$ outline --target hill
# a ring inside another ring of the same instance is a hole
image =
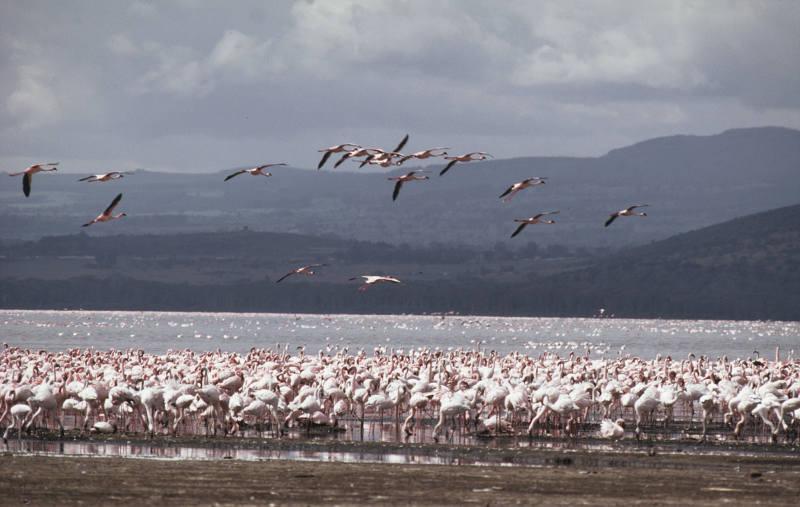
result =
[[[456,165],[446,176],[407,184],[396,203],[391,200],[392,185],[384,174],[349,172],[327,167],[321,171],[277,167],[272,178],[242,176],[223,183],[224,174],[179,174],[142,171],[109,184],[81,184],[75,174],[37,174],[30,199],[21,196],[19,179],[0,179],[0,239],[34,239],[47,235],[69,234],[106,207],[115,192],[125,193],[120,209],[129,216],[111,226],[91,227],[89,235],[132,234],[162,234],[240,230],[244,226],[257,230],[416,245],[439,243],[487,248],[499,242],[513,247],[519,239],[510,239],[514,219],[551,209],[561,210],[557,226],[535,230],[537,243],[616,248],[648,242],[739,216],[793,203],[800,192],[800,131],[774,127],[730,130],[713,136],[674,136],[655,139],[614,150],[603,156],[592,158],[556,157],[530,157]],[[631,221],[624,226],[605,229],[601,226],[609,212],[638,201],[653,205],[647,221]],[[509,184],[531,176],[549,176],[546,186],[525,191],[508,204],[497,198]],[[420,148],[412,137],[409,150]]]
[[[682,234],[644,246],[626,250],[583,269],[556,275],[547,279],[546,286],[565,297],[564,292],[574,288],[574,312],[589,311],[592,306],[607,308],[609,312],[620,315],[754,319],[797,320],[800,315],[800,204],[739,218],[720,224]]]
[[[0,246],[0,308],[64,308],[153,310],[405,313],[457,312],[468,314],[551,316],[591,316],[601,307],[616,316],[645,317],[800,320],[800,204],[740,218],[609,255],[563,247],[539,247],[533,243],[510,249],[501,244],[491,250],[447,246],[421,247],[247,231],[213,234],[203,233],[168,236],[122,236],[95,238],[85,235],[43,239],[38,242]],[[358,292],[350,277],[363,273],[385,273],[399,276],[406,284]],[[312,279],[296,278],[277,285],[274,280],[296,264],[322,261],[331,264]],[[622,227],[639,219],[622,219],[611,227]]]

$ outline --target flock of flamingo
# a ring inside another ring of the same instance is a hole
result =
[[[705,440],[710,427],[718,438],[739,438],[768,430],[774,441],[782,433],[794,441],[800,428],[800,362],[789,359],[750,358],[732,360],[691,355],[686,359],[625,357],[594,359],[573,353],[564,358],[547,352],[535,357],[514,352],[504,356],[479,350],[440,351],[423,347],[407,351],[376,348],[372,356],[361,350],[351,355],[345,348],[306,356],[303,346],[290,353],[288,344],[270,349],[251,349],[250,353],[173,351],[158,356],[138,350],[117,351],[71,350],[60,352],[34,351],[4,345],[0,363],[0,424],[5,424],[4,441],[15,429],[19,436],[34,425],[63,430],[69,417],[76,432],[141,432],[149,434],[242,434],[246,429],[272,432],[277,438],[289,431],[323,427],[343,429],[369,421],[409,438],[424,439],[426,421],[436,421],[431,437],[451,439],[456,432],[484,435],[557,435],[569,438],[588,432],[602,438],[620,439],[630,432],[638,438],[658,427],[689,429],[695,424]]]
[[[400,166],[411,159],[422,160],[440,157],[449,162],[438,172],[441,177],[456,164],[485,160],[492,157],[489,153],[480,151],[454,156],[448,156],[448,147],[439,147],[431,148],[409,154],[404,154],[400,152],[409,140],[409,134],[405,136],[393,150],[386,150],[376,147],[365,147],[352,143],[344,143],[317,150],[324,154],[317,166],[318,170],[322,168],[333,154],[343,153],[333,168],[338,167],[346,161],[351,160],[358,162],[360,168],[366,165],[375,165],[385,168]],[[10,176],[23,176],[23,192],[27,198],[31,191],[32,176],[40,172],[57,171],[59,162],[33,164],[24,170],[16,173],[9,173]],[[546,184],[547,177],[531,177],[511,185],[500,197],[505,202],[509,201],[517,194],[524,189]],[[387,178],[395,183],[391,199],[396,200],[404,184],[413,181],[426,180],[430,178],[424,175],[428,170],[418,169],[399,176]],[[248,169],[242,169],[234,172],[225,177],[224,182],[243,174],[271,177],[272,172],[264,172],[268,168],[289,165],[285,163],[268,163]],[[123,178],[129,172],[112,171],[107,173],[92,175],[79,179],[80,182],[107,182]],[[646,216],[646,213],[635,212],[636,209],[648,206],[647,204],[639,204],[612,213],[604,224],[607,228],[617,217]],[[105,211],[89,224],[121,218],[126,214],[112,215],[113,208],[120,201],[121,193]],[[531,218],[515,220],[529,224],[541,223],[535,218],[546,214],[556,214],[558,210],[539,214]],[[518,229],[512,237],[519,233]]]
[[[695,412],[704,439],[710,425],[739,439],[749,427],[767,428],[773,440],[782,432],[794,440],[800,420],[800,362],[789,360],[739,359],[693,357],[678,361],[660,357],[650,361],[631,356],[597,360],[572,354],[565,358],[546,353],[536,357],[514,353],[507,355],[464,350],[447,353],[431,349],[401,351],[348,354],[346,349],[306,356],[303,347],[290,356],[288,346],[274,350],[254,349],[248,354],[216,352],[171,351],[161,356],[137,351],[32,351],[5,345],[0,361],[0,425],[5,425],[4,441],[14,429],[19,436],[36,425],[64,431],[63,419],[71,417],[76,430],[97,432],[138,431],[169,434],[211,432],[234,436],[246,428],[269,428],[278,437],[291,427],[327,426],[337,428],[378,419],[409,439],[425,431],[419,421],[435,419],[432,438],[449,438],[457,431],[494,435],[557,433],[573,437],[586,428],[604,438],[622,439],[632,426],[636,437],[655,425],[695,424]],[[398,166],[410,160],[442,157],[448,161],[439,176],[461,163],[484,160],[492,156],[482,151],[449,157],[445,146],[407,154],[401,152],[408,140],[408,134],[392,151],[346,143],[321,149],[320,170],[333,154],[342,154],[334,168],[351,159],[361,165]],[[546,177],[532,177],[509,186],[499,197],[507,202],[524,189],[545,185]],[[34,173],[56,170],[58,163],[35,164],[21,172],[24,195],[29,196]],[[423,169],[388,179],[394,182],[393,201],[405,183],[429,179]],[[555,223],[546,217],[559,213],[551,210],[519,220],[513,238],[530,225]],[[106,210],[84,226],[123,218],[125,213],[113,214],[123,196],[117,195]],[[280,163],[239,170],[225,177],[226,182],[240,175],[272,176],[266,169],[287,164]],[[395,277],[363,274],[361,291],[377,283],[402,283]],[[620,217],[647,216],[637,204],[609,215],[605,227]],[[80,182],[107,182],[123,178],[127,173],[115,171],[81,178]],[[320,263],[295,268],[277,280],[278,284],[292,275],[313,275]]]
[[[486,152],[471,152],[455,156],[448,156],[449,147],[434,147],[406,155],[401,152],[410,138],[407,133],[394,149],[386,150],[376,147],[365,147],[352,143],[345,143],[318,150],[323,155],[316,169],[322,169],[333,154],[342,154],[333,167],[338,167],[348,160],[356,161],[361,168],[367,165],[375,165],[386,168],[399,166],[412,159],[421,160],[440,157],[449,162],[438,172],[441,177],[458,163],[465,163],[485,160],[493,156]],[[57,171],[59,162],[33,164],[24,170],[16,173],[9,173],[10,176],[23,176],[23,194],[28,197],[31,191],[32,176],[40,172]],[[387,177],[395,183],[392,195],[393,202],[397,199],[404,184],[413,181],[429,180],[425,169],[417,169],[399,176]],[[506,203],[525,188],[531,188],[546,184],[547,177],[532,177],[513,184],[499,196]],[[115,214],[114,211],[122,199],[123,194],[119,193],[105,210],[90,221],[81,226],[85,227],[118,219],[128,216],[124,212]],[[540,224],[555,224],[555,220],[545,219],[541,217],[558,214],[558,210],[539,213],[527,218],[515,219],[518,226],[511,235],[511,239],[520,234],[526,226]],[[287,163],[268,163],[248,169],[241,169],[224,177],[225,182],[243,174],[258,176],[271,177],[272,173],[265,170],[272,167],[287,166]],[[376,284],[401,284],[401,280],[393,276],[373,275],[362,275],[349,280],[361,278],[363,282],[358,290],[363,291]],[[113,171],[106,173],[92,175],[79,179],[80,182],[100,183],[118,180],[131,173],[120,171]],[[647,216],[647,213],[635,211],[649,205],[637,204],[612,213],[605,222],[606,228],[619,217]],[[326,264],[313,264],[293,269],[276,281],[280,282],[292,275],[301,274],[311,276],[316,272],[312,269]]]

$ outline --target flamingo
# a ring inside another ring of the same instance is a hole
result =
[[[354,277],[349,279],[351,281],[360,278],[364,278],[364,283],[359,287],[358,291],[363,291],[368,290],[369,286],[377,284],[386,283],[398,284],[402,283],[399,279],[392,277],[376,275],[362,275],[358,277]]]
[[[364,148],[360,147],[352,150],[348,151],[334,164],[334,168],[338,167],[348,159],[351,158],[359,158],[361,157],[374,156],[384,151],[379,148]]]
[[[291,271],[284,275],[275,282],[279,283],[285,279],[293,275],[301,275],[311,276],[315,274],[314,268],[327,266],[327,264],[322,263],[318,264],[313,264],[299,267]]]
[[[106,421],[96,421],[90,430],[90,431],[94,433],[100,433],[105,434],[116,433],[117,429],[117,426],[110,423]]]
[[[394,202],[396,200],[402,187],[404,183],[411,181],[417,181],[426,180],[430,178],[428,176],[420,175],[419,174],[427,171],[416,170],[418,171],[412,171],[408,173],[401,176],[396,177],[392,177],[386,178],[391,181],[396,181],[392,197]]]
[[[499,196],[504,202],[510,201],[518,193],[526,188],[538,186],[546,184],[546,178],[538,177],[532,177],[513,184],[505,192]]]
[[[382,150],[378,150],[378,153],[373,155],[369,155],[363,160],[359,166],[361,168],[368,164],[373,165],[378,165],[382,167],[389,167],[393,165],[400,165],[399,161],[394,163],[393,159],[399,157],[403,157],[404,155],[398,152],[387,152]]]
[[[6,429],[3,435],[3,443],[7,445],[7,437],[11,430],[18,426],[18,436],[21,440],[21,436],[23,427],[23,421],[31,414],[32,410],[30,406],[24,403],[19,403],[14,405],[10,408],[10,412],[12,419],[12,424],[8,427]]]
[[[56,171],[59,162],[54,163],[41,163],[32,165],[20,172],[14,173],[9,173],[9,176],[16,176],[23,175],[23,192],[26,197],[29,197],[31,189],[32,177],[35,173],[42,172]]]
[[[398,165],[401,165],[409,159],[414,158],[422,160],[434,157],[439,157],[446,156],[448,151],[444,151],[451,148],[448,147],[436,147],[416,152],[409,155],[402,156],[398,162]]]
[[[492,157],[491,155],[485,152],[473,152],[458,156],[445,156],[444,159],[451,161],[440,171],[439,175],[442,176],[447,172],[458,162],[465,162],[486,160],[488,158]]]
[[[650,206],[647,204],[637,204],[611,214],[605,223],[605,227],[607,227],[615,220],[619,217],[639,216],[644,217],[648,215],[644,212],[634,212],[635,209]]]
[[[617,440],[624,438],[624,430],[625,422],[622,418],[615,421],[608,419],[601,420],[599,433],[602,438]]]
[[[462,392],[455,392],[441,400],[439,414],[439,419],[433,430],[433,438],[438,443],[438,435],[441,428],[445,423],[446,419],[456,417],[454,416],[465,414],[469,412],[471,405]],[[447,430],[445,430],[445,436],[447,439]]]
[[[531,225],[543,223],[544,224],[555,224],[555,221],[551,220],[542,220],[541,217],[554,214],[558,214],[560,211],[552,211],[548,212],[543,212],[526,219],[515,219],[514,221],[520,224],[515,231],[511,235],[512,238],[518,235],[526,226]]]
[[[120,213],[116,215],[113,215],[113,211],[119,203],[121,199],[123,194],[119,193],[114,199],[108,207],[99,215],[91,221],[87,223],[82,225],[82,227],[87,227],[92,225],[96,223],[107,222],[112,220],[122,218],[128,215],[125,213]]]
[[[111,172],[93,175],[82,178],[77,181],[82,182],[105,182],[120,179],[124,177],[125,174],[131,174],[127,172],[111,171]]]
[[[264,172],[264,170],[270,167],[281,166],[286,166],[286,163],[271,163],[262,165],[249,169],[243,169],[235,172],[227,176],[223,181],[227,181],[241,174],[248,173],[253,176],[257,176],[259,175],[269,177],[273,175],[269,172]]]
[[[324,154],[318,165],[318,170],[320,170],[324,165],[333,153],[338,153],[346,151],[351,151],[356,150],[361,148],[361,146],[353,143],[345,143],[318,150],[318,151]]]

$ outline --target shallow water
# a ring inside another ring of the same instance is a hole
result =
[[[625,460],[617,457],[629,453],[646,453],[650,455],[785,457],[797,457],[797,449],[790,446],[752,445],[707,445],[690,442],[605,442],[547,441],[523,438],[506,438],[494,440],[484,440],[484,445],[429,448],[411,445],[362,445],[350,442],[338,447],[334,440],[309,439],[292,441],[283,440],[277,446],[265,441],[261,446],[250,439],[243,446],[233,440],[215,440],[201,439],[199,446],[188,442],[176,442],[131,440],[121,437],[115,440],[68,439],[64,440],[11,438],[4,447],[7,452],[18,454],[37,454],[67,456],[114,457],[160,459],[190,459],[211,460],[230,459],[250,461],[261,460],[280,460],[361,463],[464,465],[543,466],[597,466],[607,462],[619,467],[626,467]]]
[[[504,353],[514,351],[536,355],[548,351],[565,355],[570,352],[583,353],[588,349],[593,358],[629,353],[650,359],[658,354],[684,358],[689,352],[717,357],[727,353],[730,358],[752,356],[754,349],[771,358],[777,345],[787,354],[800,344],[800,322],[630,319],[484,317],[480,316],[342,315],[246,313],[124,312],[0,310],[0,340],[11,345],[37,349],[60,350],[73,347],[106,349],[140,348],[153,353],[162,353],[169,349],[221,350],[245,352],[253,347],[274,348],[277,344],[288,345],[290,350],[305,345],[309,354],[322,350],[333,352],[346,346],[351,354],[362,348],[370,352],[376,347],[391,349],[432,346],[445,350],[480,347]]]

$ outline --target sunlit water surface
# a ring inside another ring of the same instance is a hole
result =
[[[479,347],[503,353],[517,351],[534,355],[547,351],[564,355],[570,352],[583,353],[588,349],[592,357],[614,357],[622,353],[651,358],[658,354],[682,357],[691,352],[716,357],[726,354],[731,358],[752,356],[755,350],[772,358],[777,345],[787,354],[800,344],[800,322],[633,319],[539,318],[467,316],[281,314],[251,313],[122,312],[0,310],[0,340],[11,345],[35,349],[57,350],[93,347],[99,350],[137,348],[154,353],[162,353],[170,349],[217,350],[245,352],[254,347],[266,348],[307,346],[307,352],[332,351],[346,347],[351,354],[362,348],[370,352],[377,347],[407,351],[412,347],[433,347],[445,350]]]

